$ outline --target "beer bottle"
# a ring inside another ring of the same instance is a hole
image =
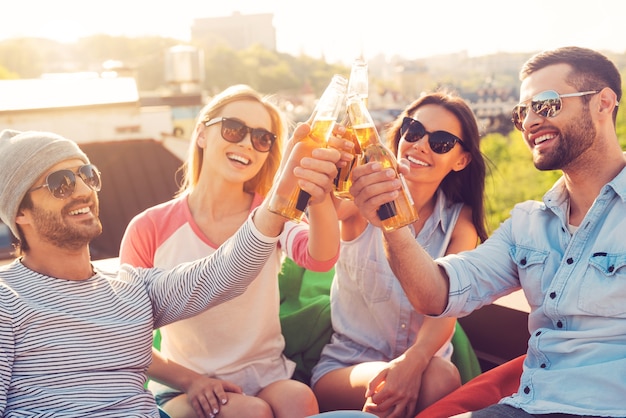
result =
[[[338,198],[346,200],[353,200],[349,190],[352,184],[351,175],[352,170],[360,158],[361,150],[358,141],[355,136],[348,116],[346,111],[344,118],[341,123],[346,129],[343,138],[353,142],[355,146],[352,150],[354,157],[346,166],[340,168],[334,182],[334,195]],[[359,58],[354,61],[352,65],[348,83],[348,88],[347,97],[355,95],[362,99],[367,106],[368,95],[368,66],[366,62]]]
[[[419,219],[411,196],[403,177],[397,170],[397,160],[391,151],[382,143],[372,118],[363,101],[357,96],[353,95],[348,98],[347,109],[351,124],[362,150],[361,160],[359,164],[378,160],[386,168],[393,167],[402,183],[401,194],[393,201],[380,206],[377,213],[382,222],[383,230],[391,231],[410,224]]]
[[[296,222],[300,221],[309,202],[310,195],[298,186],[297,178],[292,174],[295,167],[299,165],[302,158],[311,155],[313,149],[326,146],[339,114],[342,104],[345,100],[347,80],[339,75],[335,75],[320,98],[313,113],[310,132],[307,137],[293,146],[289,160],[282,170],[277,183],[270,193],[268,208],[271,212],[276,213]]]

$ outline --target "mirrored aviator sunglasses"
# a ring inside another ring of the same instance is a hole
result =
[[[46,178],[46,183],[28,190],[31,192],[46,187],[55,198],[61,199],[65,199],[69,197],[74,193],[76,186],[76,175],[81,178],[84,183],[91,189],[97,192],[101,190],[101,178],[100,173],[96,166],[92,164],[87,164],[79,167],[75,172],[69,169],[65,169],[52,172]]]
[[[545,118],[551,118],[556,116],[563,108],[562,98],[585,96],[598,93],[600,90],[587,91],[563,94],[560,94],[553,90],[546,90],[534,96],[529,100],[521,103],[514,107],[512,114],[512,121],[516,129],[523,131],[522,125],[528,114],[528,107],[536,114]],[[530,101],[530,105],[526,104]]]
[[[249,131],[251,138],[251,142],[254,149],[260,152],[269,152],[276,139],[276,135],[262,128],[253,128],[249,127],[239,120],[225,117],[218,117],[205,122],[205,126],[208,127],[221,122],[221,135],[224,140],[231,143],[237,143],[242,141]]]
[[[441,130],[432,132],[428,132],[420,121],[409,117],[404,117],[400,130],[400,135],[408,142],[413,143],[418,141],[426,135],[428,135],[428,142],[432,151],[438,154],[444,154],[452,150],[457,142],[465,149],[465,145],[461,139],[454,135],[446,131]]]

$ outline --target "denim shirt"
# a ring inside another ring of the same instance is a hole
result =
[[[368,224],[365,231],[353,241],[343,242],[334,280],[331,289],[331,313],[334,332],[341,335],[341,340],[350,345],[350,354],[342,361],[357,363],[368,361],[389,361],[403,354],[414,343],[425,317],[415,311],[386,260],[381,229]],[[463,204],[448,202],[443,192],[439,190],[433,214],[427,219],[416,239],[434,257],[439,257],[445,254],[450,238]],[[436,354],[450,359],[452,348],[449,342]],[[349,347],[344,347],[343,354],[347,353]],[[338,340],[335,345],[341,344]]]
[[[531,308],[528,325],[530,336],[519,391],[500,401],[531,413],[552,413],[557,412],[581,415],[626,416],[626,168],[603,188],[573,236],[567,230],[568,196],[562,177],[545,195],[542,202],[529,201],[516,205],[510,216],[489,239],[475,250],[439,259],[438,263],[444,267],[450,279],[449,303],[442,316],[462,316],[522,287]]]

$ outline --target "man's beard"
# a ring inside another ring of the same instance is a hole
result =
[[[549,170],[560,170],[564,169],[591,146],[596,135],[596,130],[591,119],[588,109],[585,107],[581,113],[581,118],[573,118],[573,122],[565,126],[559,133],[558,144],[548,152],[534,155],[534,163],[537,169],[546,171]]]
[[[93,239],[102,233],[102,226],[98,216],[97,209],[95,209],[94,218],[89,221],[84,221],[78,225],[65,223],[62,214],[70,212],[67,208],[69,204],[60,212],[55,212],[49,211],[43,208],[33,207],[32,211],[34,227],[42,240],[53,244],[58,247],[73,250],[79,249],[90,243]],[[93,206],[97,208],[97,203]]]

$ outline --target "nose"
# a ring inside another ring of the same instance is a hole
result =
[[[89,186],[87,184],[84,179],[80,176],[76,174],[76,184],[75,189],[73,194],[76,195],[82,195],[80,196],[90,195],[90,194],[95,191]]]
[[[543,118],[543,117],[534,112],[530,107],[526,112],[526,116],[522,119],[521,123],[522,131],[528,131],[527,127],[531,127],[535,125],[536,124],[540,123]]]
[[[416,141],[412,143],[411,142],[411,146],[416,148],[420,148],[424,150],[426,149],[430,150],[429,144],[428,143],[428,139],[429,135],[427,132],[425,135]]]
[[[247,128],[244,136],[240,142],[238,143],[248,146],[249,148],[253,148],[252,139],[251,135],[252,131],[250,128]]]

